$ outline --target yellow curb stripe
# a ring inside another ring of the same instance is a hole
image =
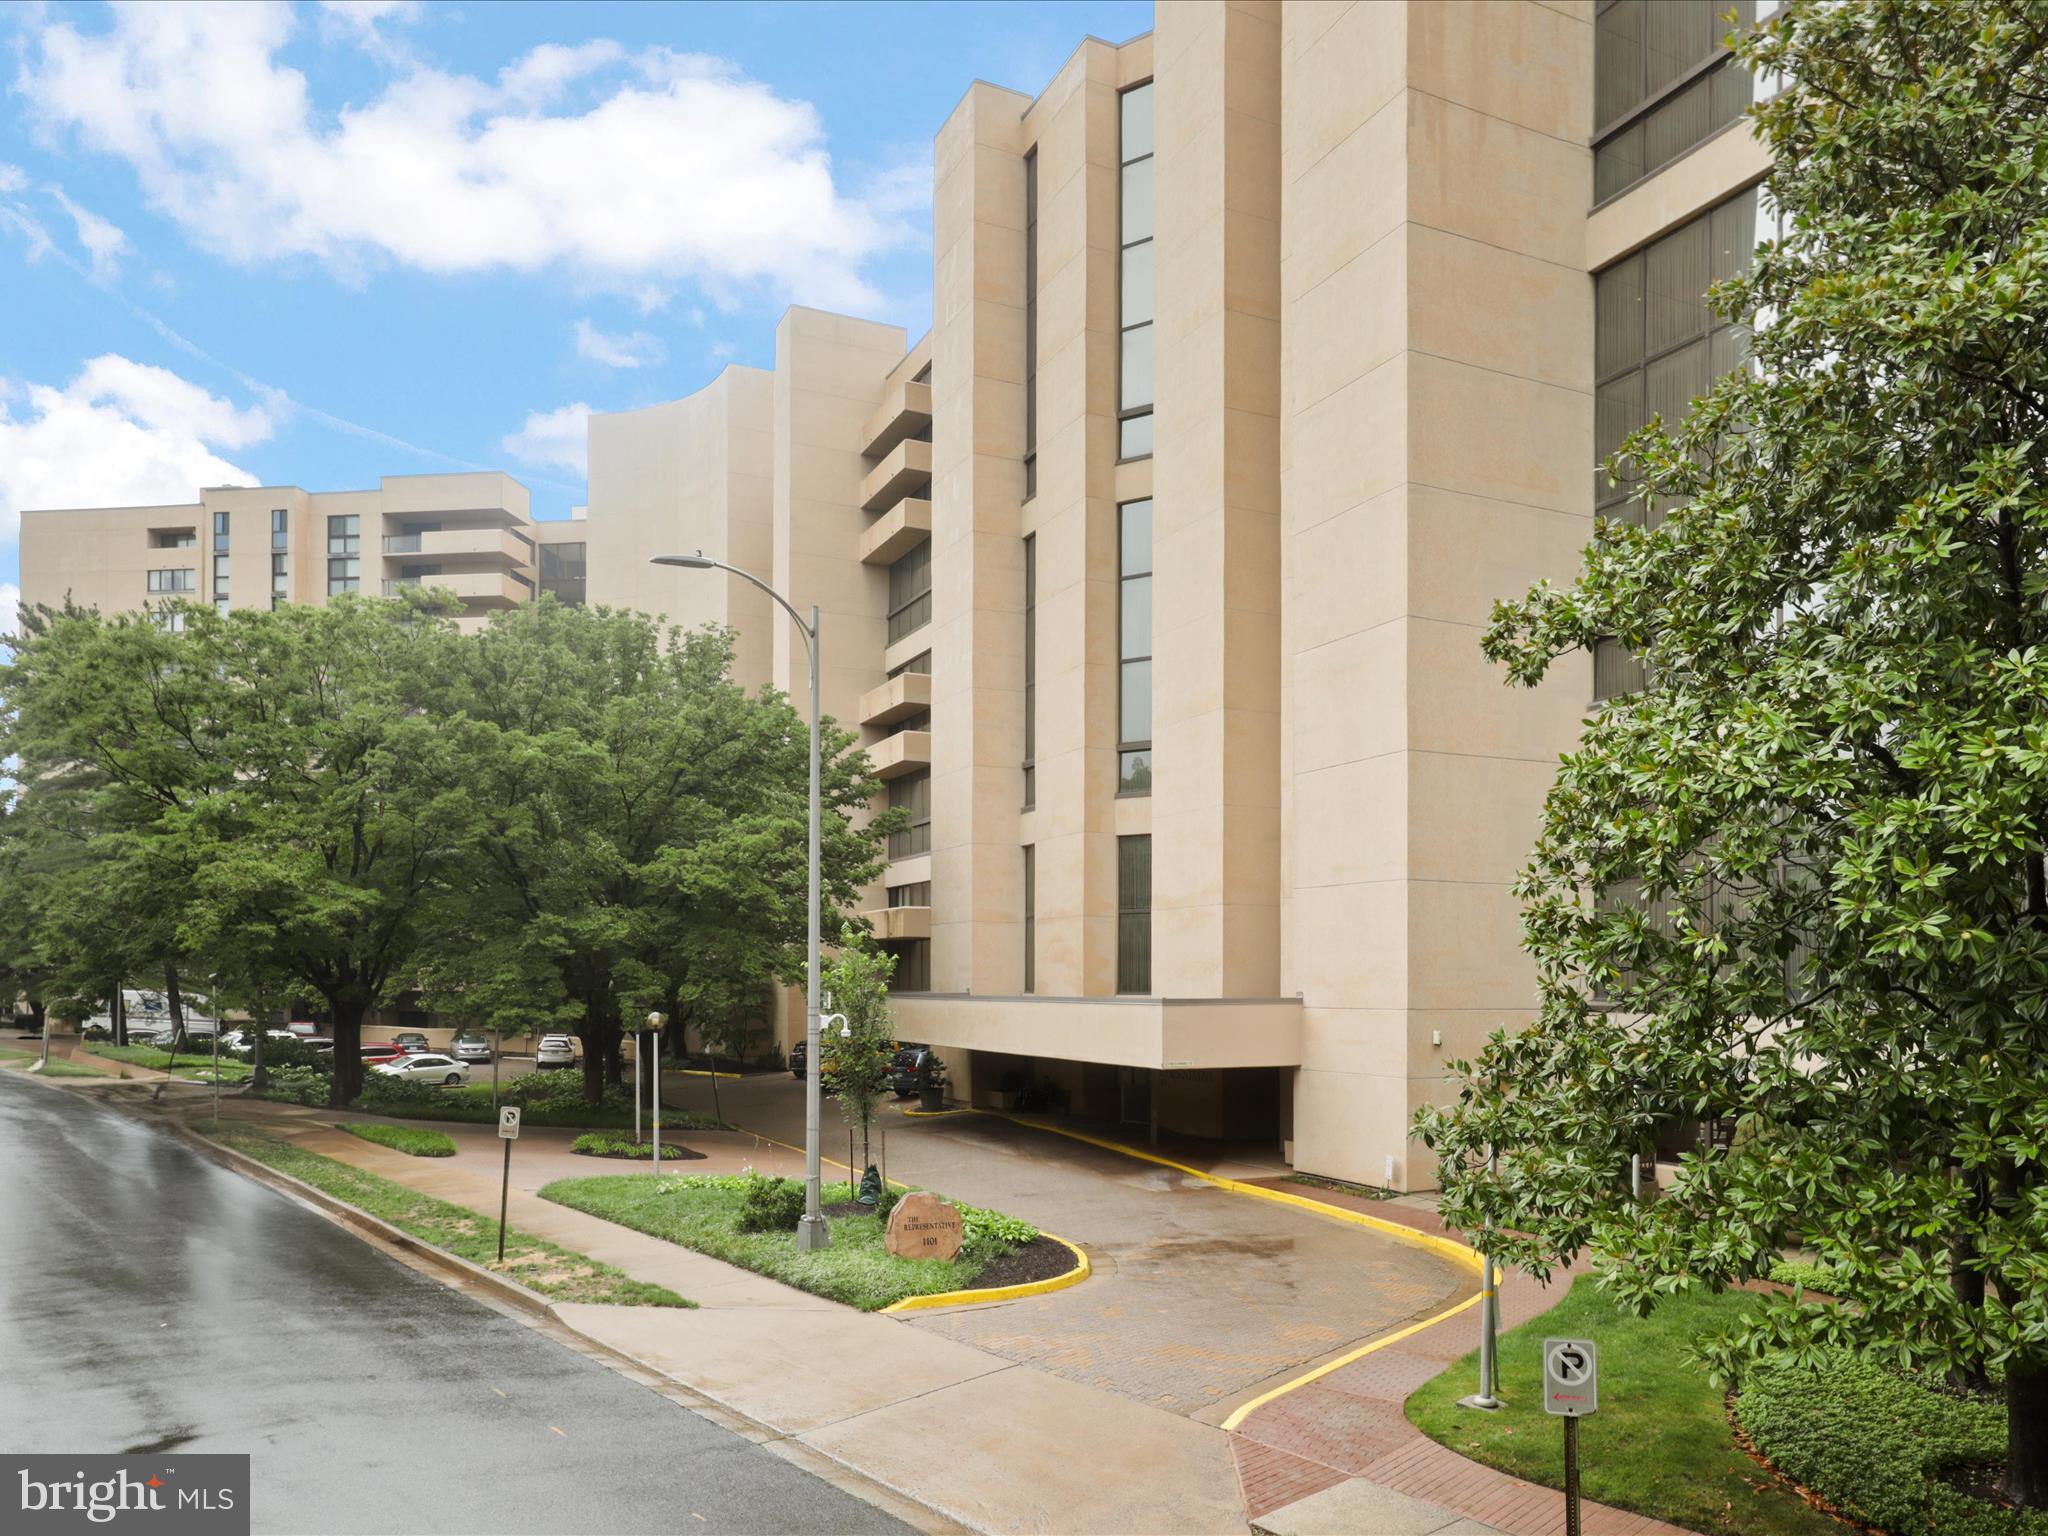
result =
[[[965,1290],[908,1297],[880,1310],[884,1313],[899,1313],[923,1309],[994,1302],[1044,1294],[1070,1287],[1088,1278],[1091,1273],[1090,1261],[1079,1246],[1052,1233],[1040,1232],[1044,1236],[1064,1245],[1075,1256],[1075,1266],[1062,1274],[1048,1279],[1007,1286]]]
[[[966,1107],[927,1111],[917,1109],[902,1108],[899,1112],[907,1117],[934,1118],[973,1113],[978,1112]]]
[[[709,1078],[714,1077],[725,1080],[737,1080],[745,1074],[716,1072],[705,1069],[694,1069],[663,1067],[663,1075],[689,1075]]]
[[[1429,1318],[1382,1337],[1287,1382],[1241,1405],[1222,1422],[1221,1427],[1226,1432],[1235,1431],[1252,1412],[1272,1401],[1358,1360],[1459,1314],[1477,1304],[1481,1297],[1474,1295]]]
[[[981,1113],[1082,1142],[1178,1172],[1227,1191],[1293,1207],[1372,1230],[1402,1242],[1434,1252],[1483,1275],[1484,1263],[1474,1250],[1454,1240],[1302,1196],[1215,1175],[1158,1155],[1055,1125],[977,1109]]]

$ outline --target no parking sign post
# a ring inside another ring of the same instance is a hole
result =
[[[498,1241],[498,1260],[502,1264],[505,1254],[505,1240],[507,1209],[509,1192],[509,1167],[512,1143],[520,1134],[522,1108],[516,1105],[505,1105],[499,1109],[498,1132],[504,1146],[503,1175],[501,1185],[500,1231]]]
[[[1545,1412],[1564,1419],[1564,1471],[1566,1510],[1566,1536],[1582,1536],[1578,1456],[1578,1419],[1598,1410],[1597,1348],[1592,1340],[1547,1338],[1543,1342],[1543,1384]]]

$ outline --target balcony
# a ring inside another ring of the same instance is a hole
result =
[[[869,458],[881,457],[901,442],[921,432],[930,425],[932,417],[931,391],[928,383],[905,381],[889,386],[880,405],[868,421],[864,434],[864,454]]]
[[[932,473],[931,444],[915,440],[906,440],[898,443],[864,479],[861,492],[863,508],[870,512],[886,512],[906,497],[929,486]]]
[[[879,941],[925,939],[931,938],[931,908],[927,906],[899,906],[868,910],[860,914],[871,926],[873,938]]]
[[[866,749],[876,776],[885,780],[930,767],[931,739],[929,731],[905,729]]]
[[[386,597],[398,596],[407,588],[421,587],[449,590],[462,599],[467,606],[486,608],[506,607],[530,600],[533,594],[530,588],[507,571],[454,571],[427,575],[386,578],[381,587]]]
[[[887,566],[930,535],[932,521],[930,500],[909,496],[899,502],[865,529],[859,544],[859,559],[866,564]]]
[[[401,556],[525,565],[531,564],[535,558],[531,545],[509,530],[497,528],[458,528],[384,535],[381,548],[387,557]]]
[[[922,712],[929,708],[931,700],[931,676],[921,673],[903,673],[862,695],[859,706],[860,724],[880,727]]]

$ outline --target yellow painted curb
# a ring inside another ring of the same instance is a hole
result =
[[[1483,1275],[1484,1263],[1474,1250],[1450,1239],[1306,1197],[1215,1175],[1149,1152],[1043,1122],[976,1109],[975,1113],[991,1114],[1031,1128],[1066,1137],[1170,1169],[1230,1192],[1287,1205],[1368,1229],[1413,1246],[1424,1248]]]
[[[705,1069],[692,1069],[663,1067],[663,1075],[689,1075],[709,1078],[714,1077],[724,1080],[738,1080],[745,1074],[716,1072]]]
[[[1083,1250],[1070,1241],[1047,1232],[1041,1234],[1067,1247],[1076,1259],[1075,1267],[1060,1275],[1043,1280],[1008,1286],[956,1291],[909,1297],[880,1310],[885,1313],[899,1313],[924,1309],[994,1302],[1044,1294],[1070,1287],[1088,1278],[1091,1273],[1091,1265]]]
[[[926,1111],[918,1109],[901,1108],[899,1112],[906,1117],[935,1118],[978,1112],[966,1106],[936,1111]]]
[[[1268,1403],[1364,1357],[1446,1320],[1475,1306],[1481,1298],[1476,1294],[1431,1317],[1373,1341],[1256,1397],[1233,1411],[1219,1426],[1226,1432],[1235,1431],[1251,1413]]]

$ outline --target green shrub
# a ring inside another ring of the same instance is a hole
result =
[[[1040,1235],[1038,1229],[1021,1220],[998,1212],[961,1204],[957,1207],[962,1217],[962,1251],[972,1253],[986,1262],[1010,1250],[1032,1242]]]
[[[1837,1295],[1839,1282],[1834,1273],[1828,1266],[1805,1261],[1780,1260],[1772,1262],[1768,1278],[1780,1285],[1831,1296]]]
[[[268,1087],[258,1096],[273,1101],[323,1107],[331,1097],[331,1079],[327,1074],[303,1067],[286,1067],[267,1070]]]
[[[1968,1496],[1941,1479],[1954,1466],[2002,1462],[2006,1445],[2005,1409],[1999,1402],[1958,1396],[1846,1352],[1830,1352],[1813,1369],[1786,1358],[1754,1367],[1743,1376],[1736,1415],[1758,1450],[1781,1471],[1847,1515],[1895,1536],[2048,1536],[2048,1514],[2000,1509]]]
[[[650,1140],[636,1143],[630,1135],[617,1131],[596,1131],[577,1136],[572,1143],[572,1152],[588,1155],[619,1158],[627,1158],[651,1161],[655,1144]],[[677,1150],[677,1144],[666,1136],[670,1128],[665,1122],[663,1147],[664,1155]]]
[[[457,1150],[455,1143],[445,1133],[417,1127],[401,1127],[370,1123],[351,1123],[341,1127],[356,1137],[415,1156],[432,1157],[453,1157]]]
[[[747,1183],[738,1223],[738,1230],[747,1233],[796,1230],[805,1211],[806,1191],[802,1183],[786,1178],[755,1177]]]

